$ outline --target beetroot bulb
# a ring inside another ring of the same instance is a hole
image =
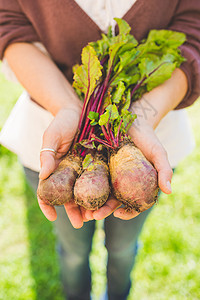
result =
[[[46,179],[39,182],[37,193],[40,199],[50,205],[62,205],[67,202],[71,201],[73,198],[73,189],[76,178],[80,174],[81,170],[81,160],[80,156],[76,155],[68,154],[60,163],[54,172]]]
[[[138,212],[142,212],[150,208],[156,202],[158,191],[158,185],[157,172],[150,162],[146,159],[140,150],[133,145],[134,144],[129,143],[122,146],[118,151],[111,154],[110,161],[110,173],[113,192],[116,198],[120,201],[127,206],[127,209],[133,209]]]
[[[108,165],[98,156],[94,158],[94,159],[75,182],[74,191],[75,202],[80,205],[89,210],[94,210],[99,208],[107,201],[110,191],[108,173]]]

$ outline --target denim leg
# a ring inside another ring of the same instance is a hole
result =
[[[58,243],[57,247],[59,255],[61,272],[61,277],[64,289],[65,294],[68,300],[90,300],[91,278],[91,274],[89,266],[89,255],[91,248],[92,240],[95,228],[95,221],[91,221],[84,224],[82,228],[77,230],[73,228],[68,218],[63,206],[59,206],[61,207],[56,207],[57,215],[58,215],[57,219],[54,223],[57,236]],[[39,180],[38,176],[39,174],[27,168],[23,168],[28,182],[35,192],[36,192]]]
[[[151,210],[150,209],[140,214],[140,215],[135,218],[127,221],[116,218],[112,215],[108,217],[105,221],[106,246],[108,253],[107,280],[108,284],[108,294],[109,300],[125,300],[128,296],[131,285],[130,274],[132,270],[135,260],[137,245],[137,241],[139,234],[146,219]]]
[[[84,226],[80,229],[74,229],[69,220],[63,207],[58,207],[56,208],[58,216],[57,220],[55,222],[55,228],[57,233],[60,264],[61,270],[61,277],[64,289],[66,295],[68,300],[90,300],[91,282],[91,273],[89,265],[89,255],[91,250],[92,240],[95,228],[95,221],[91,221],[84,224]]]

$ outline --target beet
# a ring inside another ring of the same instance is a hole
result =
[[[117,151],[113,153],[110,158],[110,170],[111,180],[114,196],[120,201],[127,206],[127,208],[142,212],[148,209],[155,203],[157,196],[159,188],[158,187],[158,181],[157,172],[150,162],[147,160],[138,148],[131,144],[127,144],[123,146]]]
[[[39,182],[37,193],[40,199],[50,205],[62,205],[67,202],[71,201],[73,198],[73,188],[76,178],[80,174],[81,170],[81,160],[80,156],[67,155],[61,162],[53,173],[46,179]]]
[[[96,157],[93,162],[84,170],[80,177],[76,180],[74,188],[74,192],[75,202],[80,205],[89,210],[94,210],[99,208],[107,201],[110,191],[108,173],[108,168],[106,163],[102,160]]]

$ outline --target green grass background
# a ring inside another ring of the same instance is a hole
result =
[[[200,154],[199,150],[200,142],[199,127],[200,104],[198,100],[188,111],[197,143],[196,149],[179,166],[173,178],[173,194],[169,196],[162,195],[158,204],[149,217],[140,239],[143,246],[140,248],[135,267],[132,273],[134,283],[128,300],[177,300],[190,299],[195,300],[200,299],[200,188],[199,180],[200,170]],[[58,260],[55,248],[56,239],[52,225],[42,214],[39,208],[34,194],[25,181],[22,169],[15,154],[0,146],[0,300],[64,300],[62,289],[59,279],[59,269]],[[105,271],[106,251],[103,245],[104,233],[99,222],[95,233],[92,253],[90,259],[91,267],[93,274],[93,288],[94,300],[98,300],[106,285]],[[0,130],[22,90],[20,86],[9,83],[0,73]]]

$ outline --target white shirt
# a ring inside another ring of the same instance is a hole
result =
[[[24,92],[18,101],[5,124],[0,136],[0,143],[18,155],[23,165],[35,171],[39,171],[40,167],[39,153],[42,146],[42,137],[45,130],[53,119],[53,116],[35,103],[31,101],[28,94]],[[169,161],[172,167],[176,167],[179,162],[194,149],[194,141],[191,130],[186,111],[182,109],[180,110],[175,110],[170,112],[162,119],[155,132],[168,154]],[[77,3],[99,27],[105,33],[110,25],[114,27],[115,23],[113,19],[115,17],[122,18],[136,1],[137,0],[96,0],[94,5],[94,0],[76,0]],[[10,78],[14,78],[13,74],[7,64],[6,60],[3,60],[3,71]],[[43,46],[41,44],[35,43],[42,51],[47,53]],[[155,113],[154,109],[152,107],[152,113]]]

